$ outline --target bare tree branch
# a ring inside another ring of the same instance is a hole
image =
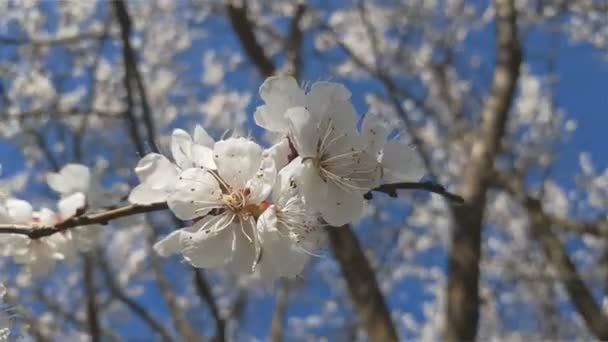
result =
[[[567,292],[577,311],[583,318],[588,328],[598,340],[608,341],[608,317],[603,309],[595,300],[591,291],[586,285],[569,256],[566,248],[552,229],[552,225],[559,226],[560,222],[569,222],[565,220],[557,220],[551,215],[545,213],[541,201],[528,195],[521,180],[507,177],[500,175],[500,181],[507,190],[518,198],[529,214],[531,228],[533,235],[538,241],[550,265],[554,268]]]
[[[289,299],[289,288],[287,282],[281,282],[278,289],[276,297],[276,302],[273,317],[271,323],[270,331],[270,335],[269,342],[282,342],[284,329],[283,328],[285,321],[285,316],[288,303]]]
[[[138,303],[127,295],[123,291],[113,278],[111,268],[101,256],[100,260],[100,264],[104,275],[105,281],[112,295],[130,309],[133,314],[140,318],[144,322],[161,337],[163,341],[173,341],[172,337],[162,324],[155,319],[149,312]]]
[[[130,39],[131,30],[132,26],[130,17],[124,1],[120,0],[113,2],[116,13],[121,29],[121,37],[123,45],[123,57],[125,68],[126,78],[125,85],[130,88],[132,79],[135,83],[140,97],[142,108],[142,118],[147,131],[146,138],[149,145],[152,151],[158,153],[158,148],[155,141],[155,128],[145,86],[139,69],[135,51],[132,46]]]
[[[228,2],[226,6],[226,10],[231,25],[238,37],[243,49],[250,59],[258,69],[261,75],[265,77],[274,75],[276,69],[272,61],[265,53],[262,47],[255,36],[254,29],[254,25],[248,17],[247,14],[247,10],[245,6],[239,7]]]
[[[301,21],[304,16],[307,6],[303,3],[299,3],[296,7],[295,12],[291,20],[290,25],[289,32],[286,38],[286,45],[285,50],[286,50],[289,69],[296,79],[300,80],[302,63],[302,41],[304,36],[300,25]]]
[[[386,342],[399,340],[397,332],[391,319],[389,311],[377,282],[375,272],[366,257],[353,230],[348,225],[341,227],[331,227],[327,230],[331,246],[334,254],[339,263],[349,291],[351,299],[355,305],[359,321],[363,326],[370,341],[381,341]]]
[[[471,157],[463,173],[465,176],[461,192],[465,201],[465,205],[451,206],[454,219],[451,251],[449,253],[446,328],[445,336],[447,341],[469,341],[475,339],[479,317],[479,266],[481,255],[481,243],[482,221],[486,198],[487,180],[504,133],[510,107],[513,99],[521,61],[521,52],[519,44],[514,0],[496,0],[494,3],[496,15],[497,41],[497,63],[495,67],[492,90],[483,108],[481,130],[471,149]]]
[[[89,334],[92,342],[100,342],[102,337],[97,308],[95,283],[94,274],[94,265],[92,256],[88,255],[83,255],[83,266],[84,282],[86,302],[87,322]]]
[[[213,296],[210,286],[206,279],[202,270],[197,268],[193,267],[194,283],[196,289],[199,295],[207,304],[214,319],[216,327],[216,332],[215,341],[220,342],[226,341],[225,330],[225,321],[222,317],[218,307]]]
[[[464,200],[461,196],[447,191],[443,185],[429,181],[422,182],[402,182],[398,183],[384,184],[363,195],[367,199],[372,199],[372,192],[380,192],[385,193],[391,197],[398,197],[397,190],[423,190],[440,195],[455,204],[463,204]]]
[[[108,224],[109,221],[137,214],[163,210],[168,209],[167,205],[164,201],[163,203],[156,203],[148,205],[138,205],[132,204],[98,213],[78,216],[75,216],[53,226],[45,227],[38,227],[29,225],[3,224],[0,225],[0,234],[5,233],[25,235],[32,239],[37,239],[70,229],[76,227],[94,224]]]

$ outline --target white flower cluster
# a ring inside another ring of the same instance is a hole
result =
[[[163,155],[152,153],[141,159],[135,170],[141,182],[130,194],[129,201],[136,204],[148,204],[166,201],[172,212],[181,220],[192,220],[192,226],[175,231],[156,244],[154,249],[162,256],[179,253],[195,267],[206,268],[224,267],[237,273],[251,273],[257,270],[268,284],[278,277],[294,277],[302,271],[309,257],[322,240],[322,226],[326,223],[333,226],[341,226],[358,220],[363,212],[364,194],[383,183],[420,180],[424,170],[414,151],[396,140],[387,141],[390,132],[379,120],[367,115],[359,127],[359,118],[350,100],[351,94],[343,85],[329,82],[315,82],[307,94],[292,77],[270,77],[260,88],[260,94],[265,103],[255,111],[255,120],[258,125],[282,136],[275,145],[265,150],[255,142],[243,137],[235,137],[214,141],[201,126],[197,126],[192,136],[180,129],[173,131],[171,143],[173,162]]]
[[[35,212],[30,203],[21,199],[10,198],[0,201],[0,223],[7,223],[19,226],[33,227],[34,229],[53,226],[75,215],[86,207],[91,198],[96,197],[91,190],[91,176],[90,171],[86,166],[78,164],[67,164],[57,173],[48,173],[47,178],[48,185],[60,194],[61,198],[57,205],[58,213],[44,207]],[[17,263],[24,264],[33,276],[45,275],[53,269],[57,260],[74,261],[78,251],[88,251],[97,239],[98,228],[90,227],[79,227],[38,239],[32,239],[22,234],[0,234],[0,256],[12,256]]]

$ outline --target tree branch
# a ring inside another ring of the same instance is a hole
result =
[[[291,20],[290,25],[289,32],[286,39],[286,46],[285,48],[287,55],[288,64],[291,72],[296,79],[300,79],[302,63],[302,41],[304,36],[300,26],[301,21],[305,13],[307,8],[304,3],[299,3],[296,7],[295,12]]]
[[[162,203],[156,203],[148,205],[138,205],[132,204],[98,213],[91,214],[72,217],[53,226],[44,227],[46,226],[38,227],[29,225],[9,224],[0,224],[0,234],[5,233],[25,235],[32,239],[38,239],[44,237],[73,228],[86,225],[97,224],[107,225],[109,221],[137,214],[146,213],[168,209],[167,203]]]
[[[269,57],[265,53],[262,47],[257,40],[255,36],[253,24],[247,15],[247,11],[246,6],[238,7],[228,2],[226,9],[230,23],[239,40],[244,51],[258,69],[261,75],[268,77],[274,75],[275,71],[275,66]]]
[[[557,273],[577,311],[583,318],[588,328],[597,339],[604,341],[608,340],[608,316],[599,304],[595,301],[593,294],[579,274],[574,263],[570,258],[566,248],[550,227],[554,224],[559,225],[560,222],[568,222],[564,220],[555,220],[552,216],[545,213],[541,201],[528,195],[521,180],[515,180],[501,177],[502,184],[512,194],[516,196],[527,210],[529,215],[533,235],[539,243],[548,261]]]
[[[215,341],[220,342],[226,341],[225,330],[225,322],[221,315],[218,307],[213,296],[210,286],[206,279],[202,270],[197,268],[193,267],[194,283],[196,289],[200,297],[206,302],[215,321],[216,328],[216,332]]]
[[[92,256],[88,255],[83,255],[84,261],[83,267],[86,303],[87,320],[88,330],[92,342],[100,342],[102,336],[97,309],[96,298],[96,294],[94,274],[94,265]]]
[[[521,58],[514,0],[496,0],[494,4],[496,13],[497,43],[497,63],[495,67],[491,94],[487,99],[482,112],[482,126],[478,138],[473,142],[470,159],[463,173],[465,177],[461,192],[466,204],[451,207],[454,219],[452,246],[449,253],[446,328],[445,336],[447,341],[469,341],[475,339],[479,317],[479,266],[481,255],[481,236],[485,206],[488,176],[493,166],[494,158],[499,149],[499,143],[503,136],[519,73]]]
[[[172,341],[171,335],[169,333],[162,324],[155,319],[149,312],[138,303],[123,292],[119,285],[117,284],[112,276],[112,272],[110,267],[104,259],[100,258],[100,262],[101,268],[104,274],[105,281],[112,295],[115,297],[128,308],[138,317],[149,326],[161,337],[163,341]]]
[[[341,227],[331,227],[327,230],[332,250],[339,264],[349,290],[350,296],[355,306],[359,321],[365,329],[369,341],[380,341],[387,342],[399,340],[396,330],[391,319],[390,313],[377,282],[375,272],[364,254],[355,234],[350,227],[348,225]]]
[[[124,1],[114,1],[114,6],[121,29],[121,37],[123,45],[123,57],[127,81],[125,81],[127,87],[131,87],[130,79],[134,80],[140,97],[142,108],[143,121],[147,131],[146,138],[149,145],[152,151],[158,153],[158,148],[155,141],[155,128],[151,110],[147,96],[147,92],[139,69],[135,51],[132,46],[130,39],[131,30],[132,26],[130,17]]]
[[[455,204],[464,204],[464,199],[459,195],[447,191],[443,185],[429,181],[422,182],[405,182],[386,184],[381,185],[367,193],[363,195],[368,200],[372,198],[372,192],[379,192],[384,193],[392,197],[398,197],[397,190],[421,190],[426,191],[440,195]]]

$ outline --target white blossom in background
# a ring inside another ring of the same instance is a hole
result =
[[[68,247],[66,239],[62,234],[55,234],[37,239],[30,239],[26,235],[18,234],[2,234],[0,237],[0,244],[2,247],[2,254],[5,256],[12,256],[17,263],[25,265],[30,274],[34,277],[44,276],[50,272],[55,267],[56,261],[65,259],[67,254],[72,253]],[[54,212],[46,208],[42,208],[39,212],[34,212],[32,206],[26,201],[10,198],[0,208],[0,222],[36,227],[43,227],[56,224],[56,216]]]
[[[0,342],[5,342],[9,341],[10,333],[11,316],[10,309],[3,301],[6,294],[7,290],[4,284],[0,283]]]

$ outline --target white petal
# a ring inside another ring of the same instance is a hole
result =
[[[196,125],[193,136],[193,142],[196,144],[210,148],[213,148],[213,146],[215,142],[214,140],[201,125]]]
[[[190,168],[182,172],[178,178],[174,192],[167,198],[167,204],[174,214],[180,219],[187,220],[203,216],[211,210],[221,204],[221,198],[222,194],[217,180],[208,172],[199,168]]]
[[[327,190],[328,189],[327,184],[320,176],[317,169],[311,162],[307,161],[296,166],[296,170],[294,170],[294,178],[299,189],[305,200],[307,206],[313,210],[320,211],[325,202],[327,202],[328,195]],[[298,161],[297,158],[294,162]]]
[[[64,198],[58,202],[58,208],[61,216],[64,220],[73,216],[81,209],[85,207],[86,203],[86,198],[84,194],[80,192],[78,192]]]
[[[243,189],[249,179],[253,178],[258,170],[262,157],[263,150],[259,145],[254,142],[244,138],[230,138],[232,139],[223,140],[216,143],[214,149],[214,154],[215,162],[218,168],[219,175],[232,187],[236,189]]]
[[[195,267],[204,268],[212,268],[224,266],[229,262],[232,256],[232,247],[234,243],[235,235],[234,230],[229,227],[218,232],[207,230],[203,230],[193,233],[184,230],[179,236],[180,245],[184,258]],[[201,220],[206,220],[209,218],[205,218]]]
[[[384,147],[386,143],[389,132],[388,124],[374,115],[368,114],[364,117],[361,132],[363,143],[366,147],[366,152],[374,156],[378,157],[379,154]]]
[[[162,239],[156,242],[153,247],[156,253],[163,257],[171,256],[170,255],[179,253],[181,251],[180,238],[182,231],[181,229],[172,232],[168,235]]]
[[[349,102],[351,95],[350,91],[342,84],[323,81],[313,83],[310,91],[307,95],[307,107],[314,117],[321,119],[327,115],[332,110],[332,106],[337,102]]]
[[[26,224],[30,224],[32,221],[32,215],[33,211],[32,206],[28,202],[21,200],[11,198],[6,201],[6,207],[9,215],[12,221],[11,223]]]
[[[67,164],[57,173],[51,173],[47,174],[47,182],[52,189],[64,195],[68,195],[75,192],[86,192],[89,190],[91,174],[89,168],[80,164]]]
[[[40,210],[34,213],[33,214],[33,220],[42,226],[50,226],[56,223],[56,217],[55,213],[51,210],[47,208],[41,208]]]
[[[259,218],[257,227],[259,234],[262,247],[262,255],[259,266],[262,277],[267,285],[271,284],[276,279],[280,277],[294,278],[302,272],[310,256],[297,246],[294,240],[285,234],[281,234],[277,228],[277,222],[275,212],[271,207],[264,212]]]
[[[298,175],[295,173],[302,163],[301,158],[299,156],[282,169],[281,169],[273,186],[272,195],[272,203],[276,204],[283,207],[285,203],[291,197],[299,195],[297,183],[295,179]]]
[[[327,192],[328,196],[319,209],[322,215],[323,219],[333,226],[341,226],[350,223],[356,222],[361,217],[364,203],[364,199],[361,194],[343,190],[332,182],[327,182]]]
[[[213,155],[213,151],[211,148],[201,145],[194,144],[192,147],[192,158],[194,167],[203,167],[212,170],[216,170],[217,168],[214,159]]]
[[[317,144],[319,140],[319,136],[318,123],[304,107],[295,107],[288,110],[285,117],[289,120],[289,129],[290,137],[299,155],[303,157],[314,157],[317,153]]]
[[[239,274],[245,274],[252,273],[253,271],[259,255],[259,249],[257,233],[255,226],[255,223],[248,222],[244,222],[241,227],[240,223],[234,223],[232,228],[235,232],[235,236],[234,243],[232,247],[232,258],[226,267],[233,272]]]
[[[248,200],[250,203],[257,204],[267,199],[270,194],[277,174],[274,161],[271,157],[266,157],[261,161],[258,171],[251,180],[247,181],[246,187],[251,190]]]
[[[151,188],[149,184],[141,184],[134,187],[129,195],[128,200],[131,204],[147,205],[155,203],[165,202],[170,194],[170,192],[165,190],[156,190]]]
[[[290,155],[292,153],[290,145],[288,138],[285,137],[280,139],[277,143],[272,146],[264,151],[264,155],[273,158],[275,162],[276,169],[280,170],[284,167],[289,163]]]
[[[153,189],[163,189],[171,187],[177,177],[177,167],[172,163],[163,155],[154,153],[150,153],[140,160],[135,168],[135,172],[140,180],[141,183],[149,183]]]
[[[185,131],[180,129],[175,129],[172,134],[171,143],[171,152],[177,166],[182,169],[190,168],[194,166],[192,159],[191,152],[193,143],[192,139],[189,134]]]
[[[383,151],[382,161],[383,173],[383,183],[408,182],[408,181],[413,182],[419,181],[424,176],[425,172],[424,164],[417,152],[408,146],[398,141],[394,140],[388,142]]]
[[[266,104],[257,108],[254,116],[256,124],[271,131],[286,131],[288,127],[284,115],[288,108],[306,105],[306,97],[303,90],[298,86],[297,82],[293,77],[285,76],[274,76],[266,79],[259,89],[260,95]]]

